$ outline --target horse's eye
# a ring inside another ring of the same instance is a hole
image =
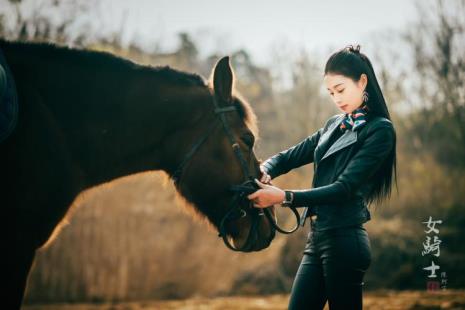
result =
[[[242,139],[247,146],[252,147],[253,147],[255,138],[254,137],[253,135],[247,134],[245,135],[243,135]]]

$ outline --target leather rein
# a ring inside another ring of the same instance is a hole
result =
[[[300,216],[295,207],[289,207],[295,215],[297,222],[296,226],[288,231],[281,228],[274,219],[269,208],[257,208],[253,207],[253,203],[246,196],[258,190],[259,186],[255,183],[254,178],[250,173],[246,160],[241,152],[239,144],[235,140],[224,113],[238,111],[235,106],[220,107],[217,100],[216,96],[212,94],[214,106],[214,112],[218,117],[228,138],[236,157],[239,161],[243,174],[246,180],[241,184],[231,186],[230,190],[234,195],[227,212],[222,218],[220,222],[218,236],[223,238],[225,245],[230,249],[234,251],[250,251],[258,237],[258,232],[260,217],[266,216],[274,229],[284,234],[289,234],[294,232],[299,228]],[[241,218],[247,216],[247,211],[241,208],[241,202],[247,206],[252,217],[251,226],[247,239],[243,246],[239,248],[233,247],[227,237],[227,233],[225,227],[227,221]],[[171,177],[175,185],[179,187],[181,177],[183,170],[188,163],[217,126],[218,122],[213,122],[212,124],[200,139],[195,143],[179,165]],[[270,235],[270,239],[274,238],[274,231]]]

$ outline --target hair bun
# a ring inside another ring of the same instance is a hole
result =
[[[345,48],[349,51],[353,53],[360,54],[360,50],[361,46],[358,44],[354,47],[353,45],[349,45]]]

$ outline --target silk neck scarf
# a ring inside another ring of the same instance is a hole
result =
[[[350,130],[354,131],[358,130],[366,124],[367,120],[367,114],[369,110],[367,105],[365,104],[360,107],[356,109],[352,112],[350,113],[346,113],[342,122],[340,126],[339,127],[343,132],[346,130]]]

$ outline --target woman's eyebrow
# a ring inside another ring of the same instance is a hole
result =
[[[333,88],[334,88],[345,83],[341,82],[341,83],[334,85]],[[328,87],[327,90],[330,90]]]

